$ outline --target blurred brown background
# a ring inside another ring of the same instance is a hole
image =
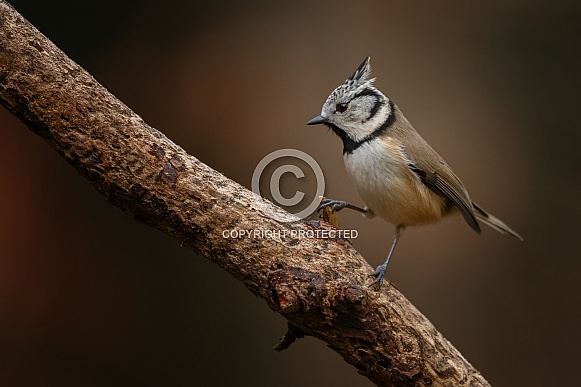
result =
[[[48,37],[144,119],[207,164],[248,187],[255,166],[262,157],[279,148],[294,148],[307,152],[319,162],[327,178],[327,196],[361,204],[343,169],[340,140],[322,127],[307,127],[304,122],[318,114],[327,95],[349,75],[366,55],[371,55],[376,85],[399,104],[406,116],[462,178],[475,200],[524,235],[524,244],[486,228],[479,237],[457,216],[437,225],[407,230],[387,271],[390,279],[494,386],[574,385],[578,383],[581,270],[579,176],[581,7],[577,1],[452,2],[336,1],[286,2],[240,1],[12,1],[13,5]],[[286,329],[285,321],[223,271],[157,231],[136,222],[109,204],[49,147],[10,114],[0,108],[0,385],[137,385],[362,386],[371,384],[324,344],[308,337],[281,354],[271,349]],[[354,245],[374,267],[384,260],[394,228],[380,219],[367,221],[355,213],[342,213],[342,226],[360,231]]]

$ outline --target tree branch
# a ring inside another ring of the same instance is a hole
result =
[[[363,374],[379,385],[448,386],[464,385],[484,386],[489,384],[404,296],[393,285],[386,286],[379,292],[368,287],[372,269],[350,244],[340,240],[298,237],[295,233],[331,228],[325,223],[302,224],[298,219],[205,165],[149,125],[117,99],[22,17],[5,0],[0,0],[0,97],[2,104],[48,143],[114,204],[135,218],[170,235],[182,244],[219,265],[245,284],[247,288],[289,321],[289,342],[304,333],[321,339]],[[270,237],[225,238],[222,232],[231,230],[270,230]]]

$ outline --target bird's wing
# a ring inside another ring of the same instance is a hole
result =
[[[419,157],[419,150],[417,146],[405,146],[405,153],[409,160],[408,165],[411,171],[415,173],[426,186],[441,197],[450,201],[460,212],[470,227],[480,234],[481,230],[474,213],[474,208],[465,187],[449,166],[445,162],[425,141],[421,136],[417,135],[417,139],[413,144],[424,144],[421,148],[421,157]]]

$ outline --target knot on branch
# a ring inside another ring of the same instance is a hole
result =
[[[379,322],[377,313],[369,309],[368,304],[369,294],[366,289],[349,283],[326,280],[321,274],[294,267],[290,267],[274,271],[270,284],[273,296],[271,302],[273,308],[288,317],[307,320],[318,319],[325,325],[332,326],[335,334],[348,338],[363,338],[367,340],[373,340],[377,337],[371,334],[365,329],[372,319],[376,326]]]

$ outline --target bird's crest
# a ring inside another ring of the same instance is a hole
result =
[[[369,55],[359,66],[355,72],[346,80],[348,81],[352,81],[355,83],[359,83],[366,82],[371,74],[370,57]],[[374,78],[370,81],[373,82]]]
[[[341,85],[334,90],[329,97],[331,100],[338,99],[345,99],[344,96],[354,95],[368,88],[376,90],[373,86],[374,78],[369,78],[371,73],[370,59],[369,55],[359,66],[353,74]]]

